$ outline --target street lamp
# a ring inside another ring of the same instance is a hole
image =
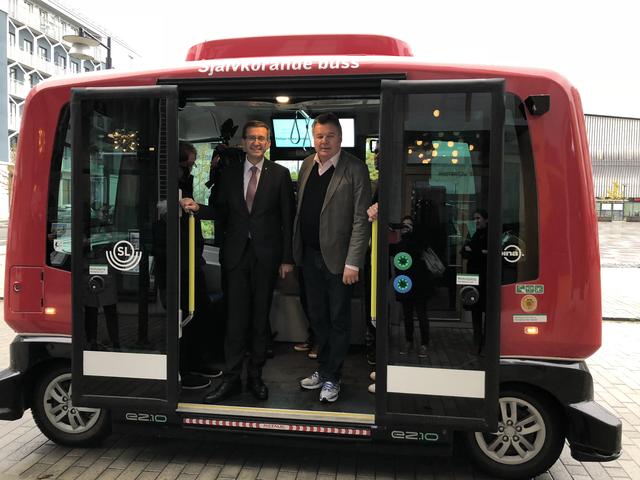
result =
[[[111,37],[108,36],[106,40],[106,45],[99,41],[98,39],[88,32],[80,28],[78,35],[64,35],[62,39],[72,44],[69,53],[72,58],[83,60],[96,61],[96,58],[91,53],[91,48],[99,45],[105,48],[107,53],[106,60],[106,69],[112,69],[111,48]]]

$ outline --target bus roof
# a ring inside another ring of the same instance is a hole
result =
[[[159,80],[182,79],[285,76],[290,75],[314,75],[407,73],[410,80],[411,72],[428,71],[433,79],[478,78],[537,78],[556,83],[568,90],[572,87],[565,78],[555,72],[541,69],[495,66],[431,64],[422,59],[414,57],[409,46],[402,40],[379,35],[294,35],[290,36],[252,37],[208,41],[192,46],[189,51],[185,63],[163,68],[148,70],[114,70],[51,78],[40,83],[31,90],[35,92],[53,87],[151,85]]]

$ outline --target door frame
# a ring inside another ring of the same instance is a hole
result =
[[[166,171],[167,225],[166,229],[167,245],[178,245],[178,181],[177,176],[178,154],[178,127],[177,123],[178,89],[174,84],[162,86],[87,88],[71,88],[71,111],[70,124],[72,131],[72,243],[72,273],[72,376],[74,405],[105,408],[114,407],[141,407],[158,411],[174,411],[177,404],[178,390],[179,260],[178,256],[167,253],[166,362],[166,394],[164,398],[146,398],[99,394],[88,390],[84,380],[84,341],[85,337],[83,295],[84,256],[80,254],[84,249],[85,226],[88,219],[83,203],[89,194],[90,182],[84,182],[81,168],[85,168],[88,154],[86,142],[87,128],[83,121],[82,102],[94,100],[114,100],[148,98],[164,99],[166,103],[164,116],[160,113],[158,132],[158,158],[166,157]],[[135,353],[125,353],[128,360],[135,359]],[[104,376],[105,381],[119,381],[114,377]],[[128,382],[135,382],[135,378],[127,378]],[[83,341],[74,342],[75,337]],[[175,202],[167,200],[175,198]],[[164,143],[162,132],[164,128]]]
[[[450,80],[381,80],[380,132],[381,154],[379,183],[378,252],[388,252],[389,203],[394,196],[398,196],[404,181],[403,143],[406,96],[412,94],[447,93],[488,93],[492,95],[491,112],[489,197],[488,206],[491,220],[488,227],[488,260],[487,283],[487,306],[485,316],[486,327],[484,401],[481,416],[472,418],[464,417],[396,413],[388,411],[387,369],[389,354],[388,282],[389,274],[389,257],[387,253],[379,254],[377,261],[378,280],[377,285],[377,331],[376,424],[384,428],[406,425],[445,428],[454,428],[458,430],[493,431],[497,428],[498,416],[500,325],[501,301],[501,258],[500,254],[502,174],[505,112],[504,107],[505,79],[492,79]]]

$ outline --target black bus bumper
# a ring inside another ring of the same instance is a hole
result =
[[[622,425],[619,419],[594,400],[593,379],[585,361],[560,361],[529,359],[502,358],[500,366],[500,381],[506,383],[527,383],[547,392],[555,398],[562,410],[565,418],[566,436],[573,458],[580,461],[593,461],[601,462],[616,460],[621,454]]]
[[[568,416],[568,428],[567,437],[573,458],[579,461],[588,461],[603,462],[615,460],[621,455],[622,424],[619,419],[614,416],[598,403],[592,400],[568,405],[565,409]]]
[[[23,393],[24,383],[24,376],[22,372],[11,370],[13,369],[6,369],[0,372],[0,420],[15,420],[21,418],[25,410]]]

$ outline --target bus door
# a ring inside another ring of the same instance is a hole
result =
[[[504,112],[504,80],[419,81],[382,80],[381,123],[381,143],[377,275],[377,347],[376,424],[388,426],[392,438],[400,438],[418,424],[463,430],[493,430],[497,428],[500,300],[500,235],[502,155]],[[447,318],[433,315],[435,303],[448,312]],[[438,435],[422,429],[422,435]]]
[[[71,104],[73,197],[72,243],[73,359],[72,375],[74,404],[93,407],[129,406],[159,410],[174,410],[177,400],[177,365],[179,256],[175,254],[178,243],[177,132],[177,86],[73,89]]]

